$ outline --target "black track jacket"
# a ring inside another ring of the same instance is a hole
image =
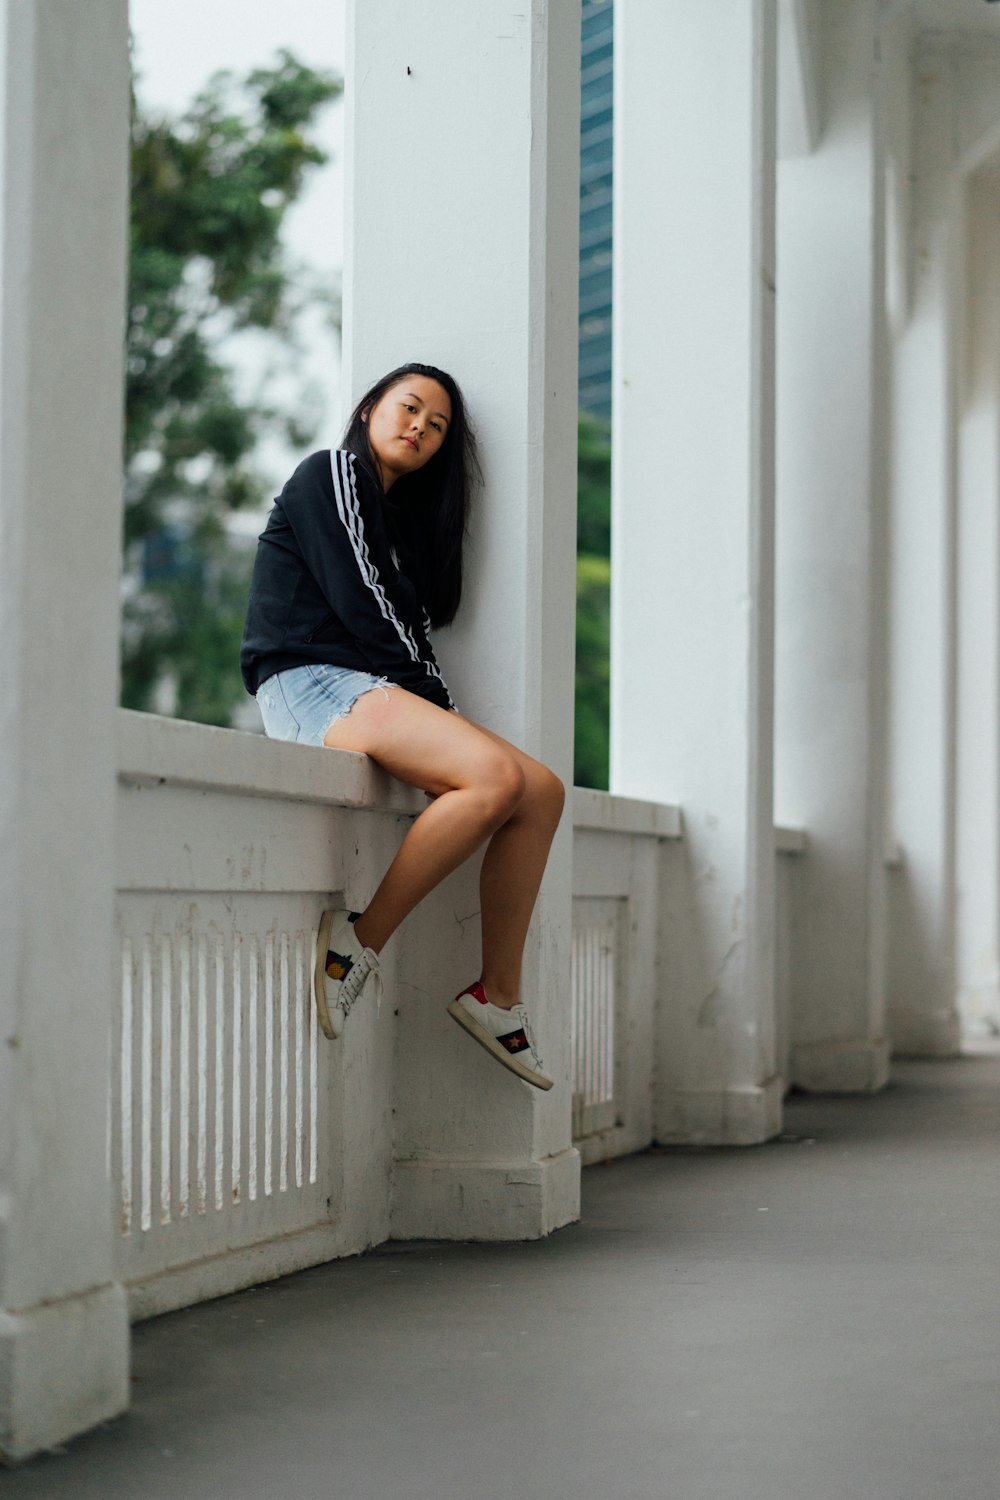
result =
[[[446,709],[454,707],[427,638],[430,623],[414,583],[401,570],[387,528],[385,493],[368,465],[349,451],[340,449],[315,452],[300,463],[276,500],[257,548],[240,657],[243,682],[252,695],[271,674],[295,666],[326,663],[380,675]]]

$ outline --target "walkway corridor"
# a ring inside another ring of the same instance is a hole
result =
[[[142,1325],[135,1329],[133,1403],[130,1415],[0,1478],[6,1500],[477,1500],[998,1500],[1000,1487],[1000,1055],[898,1065],[884,1094],[860,1099],[791,1098],[781,1140],[752,1150],[661,1150],[586,1171],[583,1222],[547,1241],[514,1246],[400,1244]]]

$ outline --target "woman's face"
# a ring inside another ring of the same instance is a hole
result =
[[[445,439],[452,416],[450,397],[444,387],[435,380],[418,374],[409,374],[389,388],[366,415],[369,443],[379,468],[384,490],[388,491],[395,480],[419,469],[438,451]]]

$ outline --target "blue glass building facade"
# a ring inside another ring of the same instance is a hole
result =
[[[610,421],[611,395],[613,119],[613,0],[582,0],[582,14],[579,341],[579,407],[592,414]]]

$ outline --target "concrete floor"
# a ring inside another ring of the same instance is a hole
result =
[[[759,1149],[655,1151],[585,1172],[583,1222],[543,1242],[512,1246],[399,1244],[138,1326],[134,1335],[134,1403],[129,1415],[0,1477],[3,1500],[258,1500],[473,1500],[987,1500],[1000,1498],[1000,1056],[896,1065],[891,1087],[874,1098],[790,1098],[783,1138]]]

